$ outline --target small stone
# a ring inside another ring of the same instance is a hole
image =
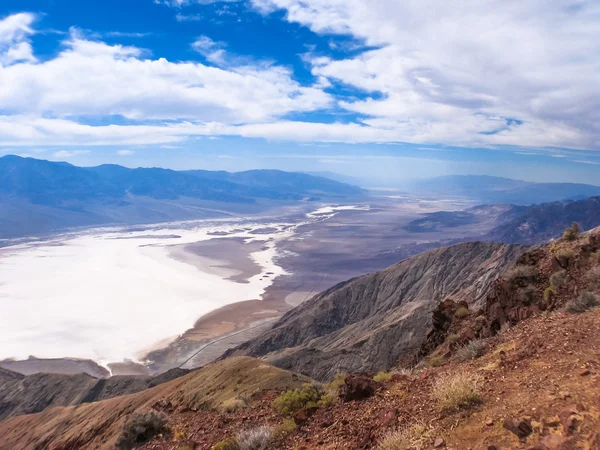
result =
[[[583,370],[578,374],[581,376],[586,376],[590,375],[590,371],[589,369],[585,369]]]
[[[443,438],[439,437],[435,439],[434,444],[434,448],[440,448],[445,447],[445,442]]]
[[[492,419],[488,418],[485,423],[488,426],[492,426],[494,425],[494,421]]]

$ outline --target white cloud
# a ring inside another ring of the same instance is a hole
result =
[[[12,15],[0,20],[0,67],[23,61],[32,62],[36,61],[33,52],[29,38],[34,32],[31,27],[36,18],[33,14],[25,13],[20,13]]]
[[[600,80],[598,76],[600,56],[600,3],[589,0],[529,0],[502,2],[491,0],[467,0],[459,3],[434,0],[382,0],[375,2],[363,0],[252,0],[255,7],[265,13],[278,9],[287,10],[286,20],[306,25],[316,33],[349,35],[377,49],[343,60],[333,60],[327,57],[313,58],[313,73],[377,95],[376,99],[347,100],[340,103],[347,110],[372,116],[366,123],[373,127],[399,130],[410,128],[411,141],[450,142],[475,146],[482,142],[598,148],[600,144]],[[509,120],[520,119],[524,125]]]
[[[52,156],[55,158],[70,158],[76,156],[78,156],[90,153],[90,151],[88,150],[62,150],[54,152]]]
[[[207,5],[215,3],[224,3],[237,2],[242,0],[155,0],[155,3],[162,4],[173,7],[180,8],[190,5],[196,4],[201,5]]]
[[[119,150],[115,153],[120,156],[130,156],[134,154],[135,152],[131,150],[123,149],[121,150]]]
[[[177,13],[175,16],[176,20],[180,22],[193,21],[200,21],[203,17],[199,14],[187,14]]]

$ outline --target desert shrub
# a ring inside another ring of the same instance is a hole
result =
[[[275,438],[281,439],[295,431],[297,426],[294,420],[290,418],[287,418],[283,420],[282,424],[278,425],[274,430],[273,434]]]
[[[483,354],[486,346],[485,340],[477,339],[479,340],[473,340],[469,342],[465,345],[457,350],[455,356],[457,360],[461,361],[465,361],[477,358]]]
[[[567,281],[568,276],[566,271],[564,270],[560,270],[560,271],[553,273],[550,278],[550,282],[552,286],[557,287],[563,286]]]
[[[480,401],[479,390],[479,386],[481,382],[479,377],[475,375],[467,373],[460,373],[443,377],[437,380],[433,389],[433,396],[438,405],[441,409],[456,410],[470,407]]]
[[[600,267],[592,267],[585,275],[585,280],[591,288],[595,289],[599,289],[600,287]]]
[[[247,406],[247,402],[245,400],[238,398],[233,398],[223,402],[220,409],[225,412],[235,412]]]
[[[534,281],[538,277],[539,273],[538,269],[533,266],[515,266],[507,271],[505,276],[508,281],[512,283],[520,283]]]
[[[323,390],[320,385],[306,383],[302,387],[295,389],[286,391],[282,393],[274,400],[273,405],[274,409],[282,416],[288,416],[299,410],[309,407],[315,407],[323,395]]]
[[[583,292],[575,299],[569,301],[565,306],[565,311],[572,313],[582,313],[596,307],[600,306],[600,302],[597,296],[591,292]]]
[[[391,380],[392,378],[392,374],[388,372],[380,371],[373,378],[374,381],[381,383],[387,382]]]
[[[274,436],[274,428],[267,426],[260,426],[255,428],[239,431],[236,435],[236,440],[240,450],[263,450],[267,449],[273,440]]]
[[[446,342],[449,342],[447,343],[452,344],[458,341],[460,337],[460,335],[458,334],[452,334],[448,336],[447,335]]]
[[[431,429],[420,423],[407,426],[399,430],[390,432],[385,435],[377,447],[378,450],[420,450],[425,448],[426,442],[430,440],[431,434]]]
[[[236,438],[235,437],[231,437],[226,439],[219,442],[213,446],[212,446],[211,450],[240,450],[240,448]]]
[[[460,318],[467,316],[469,313],[469,312],[468,308],[464,307],[459,307],[455,312],[455,317]]]
[[[511,327],[511,323],[509,321],[505,321],[500,328],[499,333],[500,334],[506,333]]]
[[[577,222],[573,222],[571,226],[567,228],[563,234],[563,238],[568,241],[573,241],[577,239],[579,235],[580,231],[580,227],[578,223]]]
[[[125,450],[129,450],[148,441],[157,435],[167,431],[166,424],[166,415],[153,411],[144,411],[134,413],[125,423],[116,444],[117,448]]]
[[[445,361],[444,360],[442,357],[436,356],[437,357],[433,357],[429,358],[428,363],[430,367],[439,367],[443,365]]]
[[[519,294],[521,302],[525,305],[531,305],[533,302],[534,304],[536,291],[532,286],[528,286],[519,290]]]
[[[564,267],[567,267],[571,264],[575,257],[575,253],[571,250],[569,249],[564,249],[556,252],[555,255],[556,259],[559,261],[560,265]]]
[[[345,380],[347,376],[347,373],[343,372],[338,372],[334,377],[332,381],[326,385],[325,384],[325,389],[332,392],[337,394],[339,390],[339,388],[345,384]]]

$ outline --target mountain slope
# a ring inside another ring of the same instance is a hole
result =
[[[572,183],[536,183],[491,176],[457,175],[451,175],[423,180],[413,183],[410,190],[421,193],[433,193],[445,195],[468,197],[482,203],[506,203],[520,205],[527,205],[550,202],[561,200],[580,199],[600,195],[600,186]]]
[[[257,360],[249,358],[235,358],[213,364],[192,372],[185,376],[134,394],[121,396],[98,402],[62,408],[51,408],[39,413],[9,418],[0,422],[0,450],[39,450],[43,449],[112,450],[125,422],[134,412],[155,409],[169,411],[175,409],[195,411],[219,407],[224,401],[239,397],[258,395],[267,390],[283,390],[296,387],[310,380],[292,373],[281,370]]]
[[[425,338],[425,333],[431,320],[431,311],[448,296],[464,301],[475,308],[481,306],[489,287],[497,276],[515,261],[523,251],[524,247],[479,242],[460,244],[430,251],[405,260],[383,271],[359,277],[340,284],[320,294],[286,314],[268,332],[230,351],[228,355],[268,356],[269,361],[280,367],[301,372],[319,379],[329,378],[339,371],[353,372],[387,370],[403,358],[410,358]]]

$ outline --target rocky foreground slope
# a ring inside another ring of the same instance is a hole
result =
[[[328,379],[340,371],[353,372],[386,370],[403,360],[407,364],[412,363],[415,354],[424,340],[426,331],[431,323],[431,312],[448,296],[462,300],[475,309],[481,306],[494,280],[521,256],[526,247],[477,242],[460,244],[431,251],[410,258],[383,271],[359,277],[333,287],[289,312],[264,334],[230,351],[226,355],[266,356],[268,361],[279,367],[300,372],[318,379]]]

